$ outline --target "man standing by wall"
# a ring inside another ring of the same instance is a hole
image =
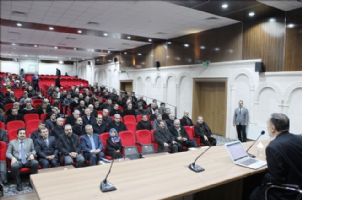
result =
[[[243,107],[243,100],[240,100],[239,103],[239,107],[235,109],[233,119],[233,126],[236,126],[238,137],[238,139],[242,142],[246,142],[247,139],[246,128],[249,122],[249,114],[248,109]]]

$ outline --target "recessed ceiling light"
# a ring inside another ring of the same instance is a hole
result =
[[[140,56],[143,54],[139,53],[136,55]]]
[[[38,47],[39,46],[35,44],[34,47]]]
[[[108,62],[112,62],[112,60],[108,60]]]
[[[131,36],[127,36],[127,39],[131,39]]]
[[[107,37],[108,35],[108,33],[104,33],[103,36]]]
[[[49,30],[54,30],[54,28],[53,27],[49,27]]]
[[[184,46],[185,47],[189,47],[189,44],[185,43]]]
[[[108,51],[108,53],[111,53],[111,51]]]
[[[294,28],[295,26],[295,24],[291,23],[287,25],[287,28]]]
[[[224,3],[220,6],[224,9],[227,9],[228,8],[228,4],[226,3]]]
[[[127,52],[124,52],[125,55],[127,55]]]
[[[173,43],[170,41],[168,41],[167,44],[170,45]]]
[[[220,49],[221,48],[218,47],[214,48],[214,51],[220,51]]]
[[[20,23],[15,24],[19,27],[22,27],[22,24]]]
[[[28,55],[25,55],[25,57],[28,57]]]
[[[206,47],[202,45],[203,46],[200,46],[201,51],[202,50],[206,49]]]
[[[63,64],[63,61],[61,60],[60,59],[59,64]]]
[[[77,33],[80,34],[83,32],[80,30],[78,30]]]
[[[269,22],[275,22],[277,20],[275,18],[271,18],[270,17]]]
[[[77,48],[73,48],[73,50],[77,50]]]
[[[152,42],[152,39],[148,39],[149,42]]]
[[[248,13],[249,17],[251,17],[255,16],[255,12],[252,11]]]
[[[56,47],[55,45],[54,49],[58,49],[57,45]]]
[[[12,43],[12,46],[16,46],[16,44],[14,43]]]

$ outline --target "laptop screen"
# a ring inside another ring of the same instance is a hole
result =
[[[227,144],[227,148],[231,155],[233,159],[233,160],[237,160],[246,156],[247,156],[247,154],[242,145],[240,142],[234,142],[236,143],[232,143],[228,145]]]

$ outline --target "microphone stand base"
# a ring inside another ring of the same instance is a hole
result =
[[[190,167],[188,168],[196,173],[198,173],[204,171],[205,169],[196,164],[192,163],[188,166]]]
[[[102,181],[100,185],[100,188],[101,192],[108,192],[113,191],[118,189],[112,184],[106,181]]]

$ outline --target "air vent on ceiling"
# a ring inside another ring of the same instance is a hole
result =
[[[97,22],[90,21],[86,23],[89,25],[94,26],[98,26],[100,24]]]
[[[78,38],[70,37],[66,37],[67,40],[76,40]]]
[[[205,18],[205,20],[219,20],[221,18],[213,17],[207,17],[209,18]]]
[[[8,31],[9,34],[16,35],[21,35],[21,33],[12,31]]]
[[[12,10],[11,15],[21,17],[27,17],[27,13],[19,11],[13,11]]]
[[[164,32],[158,32],[155,34],[163,35],[164,34],[168,34]]]

